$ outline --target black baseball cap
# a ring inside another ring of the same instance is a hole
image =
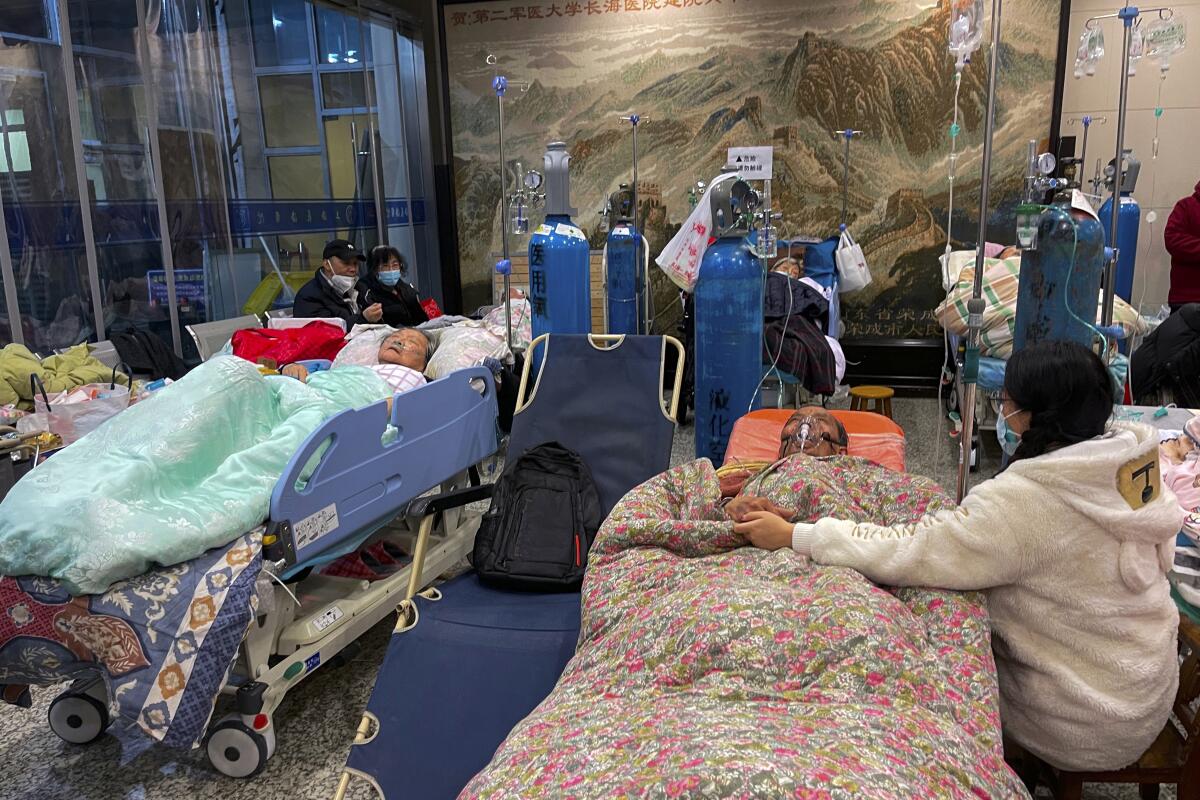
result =
[[[349,241],[341,239],[330,240],[325,246],[322,255],[322,261],[332,257],[336,257],[344,261],[366,261],[366,257],[354,244]]]

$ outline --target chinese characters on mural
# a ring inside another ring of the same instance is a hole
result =
[[[450,21],[452,26],[484,24],[493,22],[575,17],[657,10],[674,8],[679,9],[723,4],[723,0],[587,0],[587,2],[574,2],[512,6],[508,9],[494,10],[480,9],[469,12],[451,12]],[[724,0],[732,5],[739,0]],[[740,0],[743,4],[749,0]]]

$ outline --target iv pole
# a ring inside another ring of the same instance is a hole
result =
[[[844,170],[842,186],[842,207],[839,231],[844,233],[847,229],[848,213],[848,203],[850,156],[850,144],[853,137],[862,133],[863,131],[848,129],[834,131],[834,135],[844,137],[845,141],[844,158]]]
[[[1116,18],[1121,20],[1124,27],[1118,117],[1116,135],[1116,152],[1113,164],[1112,209],[1110,224],[1110,247],[1106,251],[1108,258],[1103,275],[1103,297],[1101,327],[1111,327],[1114,309],[1115,273],[1119,255],[1118,224],[1121,207],[1121,179],[1124,160],[1124,146],[1129,84],[1129,71],[1133,26],[1142,13],[1158,13],[1161,19],[1164,12],[1175,13],[1167,7],[1143,9],[1127,5],[1115,13],[1090,18],[1085,24],[1085,30],[1101,20]]]
[[[650,302],[650,276],[648,260],[643,271],[642,244],[644,232],[640,219],[638,192],[638,159],[637,136],[639,122],[650,120],[634,113],[628,116],[620,117],[621,121],[630,122],[632,129],[632,198],[634,227],[639,237],[635,242],[634,257],[636,268],[642,271],[643,288],[639,299],[641,303],[642,318],[639,322],[640,332],[649,336],[653,322],[653,314]]]
[[[982,298],[983,289],[984,261],[990,188],[990,173],[995,117],[995,107],[1001,26],[1002,0],[992,0],[992,37],[989,66],[988,95],[983,146],[978,239],[972,297],[968,302],[968,327],[963,364],[962,428],[959,446],[960,451],[956,498],[960,504],[968,490],[971,447],[974,433],[976,400],[979,365],[979,343],[985,304]]]
[[[507,87],[507,79],[497,73],[493,78],[492,87],[496,94],[498,105],[498,127],[501,198],[502,257],[495,265],[495,270],[503,276],[503,302],[505,313],[506,342],[510,352],[514,352],[510,301],[511,281],[511,263],[509,249],[508,227],[506,218],[507,200],[507,169],[504,152],[504,97]],[[489,65],[496,65],[498,60],[495,55],[489,54],[486,60]]]

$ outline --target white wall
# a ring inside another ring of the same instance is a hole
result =
[[[1171,6],[1188,20],[1190,39],[1187,51],[1173,58],[1162,91],[1163,114],[1159,129],[1159,156],[1152,161],[1156,106],[1160,73],[1155,63],[1145,60],[1139,63],[1137,74],[1131,77],[1125,143],[1143,163],[1135,196],[1142,208],[1143,219],[1139,236],[1133,297],[1135,307],[1141,297],[1143,309],[1149,311],[1167,302],[1170,260],[1163,243],[1163,231],[1169,214],[1178,199],[1191,195],[1200,175],[1200,0],[1186,0],[1180,3],[1152,3]],[[1097,156],[1106,164],[1114,157],[1123,29],[1119,20],[1103,20],[1106,54],[1093,77],[1072,78],[1073,56],[1086,20],[1093,15],[1112,13],[1123,3],[1118,0],[1073,0],[1071,7],[1067,72],[1062,118],[1061,134],[1082,137],[1082,127],[1077,120],[1085,114],[1108,117],[1107,125],[1092,125],[1083,177],[1087,181],[1093,176]],[[1155,210],[1159,219],[1151,225],[1144,219],[1150,210]],[[1154,16],[1144,15],[1144,24]]]

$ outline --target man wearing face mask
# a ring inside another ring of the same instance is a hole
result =
[[[368,259],[368,274],[356,284],[360,299],[368,304],[379,303],[382,308],[382,321],[392,327],[413,327],[427,321],[428,317],[421,305],[418,293],[405,279],[407,272],[406,261],[396,248],[382,244],[372,250]]]
[[[356,289],[360,262],[365,261],[365,256],[350,241],[335,239],[326,244],[322,256],[322,266],[315,276],[297,292],[293,307],[293,316],[297,318],[339,318],[345,321],[348,329],[356,324],[379,323],[384,315],[382,305],[376,301],[370,301]]]

